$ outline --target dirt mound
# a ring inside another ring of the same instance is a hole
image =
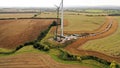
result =
[[[1,68],[91,68],[86,66],[86,67],[85,66],[75,65],[62,64],[57,62],[52,59],[49,55],[43,54],[33,53],[35,54],[31,53],[27,53],[23,54],[20,54],[15,56],[7,57],[1,57],[0,60],[0,68]]]

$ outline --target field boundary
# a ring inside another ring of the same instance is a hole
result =
[[[22,19],[61,19],[59,18],[0,18],[0,20],[14,20],[19,19],[17,20]]]

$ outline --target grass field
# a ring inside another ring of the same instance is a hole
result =
[[[91,31],[97,29],[99,26],[100,28],[100,24],[101,26],[105,21],[105,17],[103,16],[92,16],[78,15],[67,15],[63,18],[67,19],[69,23],[68,22],[68,26],[64,27],[64,31]]]
[[[120,17],[116,17],[117,21],[118,19],[119,25],[119,26],[116,32],[113,34],[107,37],[100,39],[89,41],[82,46],[83,49],[88,50],[98,51],[112,56],[116,56],[120,57]]]
[[[103,13],[104,11],[105,10],[95,9],[97,10],[93,9],[95,10],[91,9],[93,10],[89,9],[84,11],[87,11],[85,12],[96,13]]]

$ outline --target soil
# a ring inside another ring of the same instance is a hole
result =
[[[0,20],[0,48],[14,49],[15,48],[20,45],[25,43],[26,42],[34,40],[37,38],[41,31],[43,31],[48,28],[48,26],[52,23],[54,19],[20,19],[16,20]]]
[[[0,60],[0,68],[91,68],[86,66],[75,65],[65,64],[59,63],[53,60],[50,56],[46,54],[32,53],[25,53],[23,54],[19,54],[15,56],[5,57],[1,57]]]

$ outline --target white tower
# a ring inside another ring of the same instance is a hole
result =
[[[61,36],[64,36],[63,31],[63,0],[62,0],[61,5]]]

